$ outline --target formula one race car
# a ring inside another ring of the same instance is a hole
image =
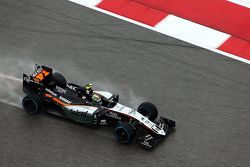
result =
[[[158,110],[151,102],[145,102],[140,105],[137,110],[131,108],[118,103],[119,99],[119,95],[114,95],[108,92],[102,91],[93,91],[90,83],[83,87],[71,83],[67,83],[65,77],[59,73],[53,72],[53,69],[43,66],[36,65],[34,73],[29,76],[23,73],[23,90],[26,94],[22,102],[23,110],[31,114],[35,114],[40,111],[44,111],[81,123],[95,126],[110,125],[115,127],[114,133],[117,141],[124,144],[128,144],[135,139],[138,144],[144,148],[151,149],[155,146],[166,136],[172,131],[175,126],[175,121],[161,117],[160,117],[159,121],[155,121],[158,115]],[[144,132],[140,136],[135,132],[141,128]]]

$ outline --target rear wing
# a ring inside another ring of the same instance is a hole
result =
[[[37,64],[35,64],[35,68],[34,72],[30,75],[23,74],[23,91],[26,93],[36,93],[42,90],[42,88],[48,84],[51,80],[53,70],[50,68],[45,66],[41,66]]]

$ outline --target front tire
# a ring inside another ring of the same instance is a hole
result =
[[[135,132],[133,128],[130,124],[124,122],[120,122],[115,129],[115,134],[116,140],[120,143],[124,144],[128,144],[132,142],[135,137]]]
[[[138,107],[137,111],[143,115],[143,116],[148,117],[148,118],[150,121],[154,121],[157,117],[158,115],[158,111],[155,105],[149,102],[145,102],[143,103]]]
[[[42,99],[37,96],[33,95],[27,95],[27,96],[23,98],[22,102],[22,106],[24,111],[30,114],[35,114],[41,111],[42,111],[43,107],[44,104]]]

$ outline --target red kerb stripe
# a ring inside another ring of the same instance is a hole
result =
[[[250,60],[250,42],[246,41],[236,37],[230,37],[226,42],[221,45],[218,49],[224,51],[238,56],[246,59]]]
[[[244,7],[230,2],[226,0],[132,0],[136,2],[152,8],[172,14],[197,23],[218,30],[246,40],[250,41],[250,12],[249,8]]]
[[[167,12],[164,12],[157,9],[154,9],[144,4],[138,3],[132,0],[104,0],[99,4],[98,3],[97,7],[117,14],[123,16],[140,22],[151,26],[154,26],[164,18],[168,15]]]

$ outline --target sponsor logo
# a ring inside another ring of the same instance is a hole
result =
[[[154,138],[150,135],[147,135],[145,140],[148,141]]]
[[[40,67],[41,68],[37,68],[35,72],[30,76],[35,77],[38,75],[38,74],[42,72],[42,68]]]
[[[155,129],[156,131],[160,131],[162,129],[158,126],[156,125],[151,128]]]
[[[100,125],[107,125],[107,121],[105,120],[101,120],[100,123]]]
[[[135,110],[133,109],[132,108],[128,114],[131,115],[133,113],[135,113]]]
[[[31,77],[24,77],[24,81],[28,82],[29,83],[31,81],[30,78]]]
[[[113,112],[110,112],[106,113],[107,118],[108,117],[114,118],[120,120],[121,120],[121,117],[117,115],[119,114]]]
[[[144,141],[139,143],[149,148],[152,148],[152,144],[151,146],[150,143],[148,141]]]
[[[142,117],[141,119],[145,125],[149,126],[150,127],[154,125],[150,120],[149,121],[147,117]]]
[[[84,112],[81,112],[77,110],[76,111],[71,109],[70,112],[71,114],[77,116],[86,117],[88,112],[89,111]]]
[[[163,129],[165,125],[163,124],[165,123],[160,123],[158,126]]]
[[[126,106],[122,106],[119,110],[120,111],[122,111],[125,107]]]
[[[69,104],[73,103],[72,102],[65,98],[61,96],[60,95],[59,99]]]
[[[68,85],[67,83],[67,87],[75,91],[76,91],[76,89],[77,87],[72,85]]]
[[[46,91],[53,95],[53,96],[57,96],[58,95],[51,90],[47,88],[44,90]]]
[[[61,93],[66,94],[66,90],[58,86],[56,86],[57,91]]]

